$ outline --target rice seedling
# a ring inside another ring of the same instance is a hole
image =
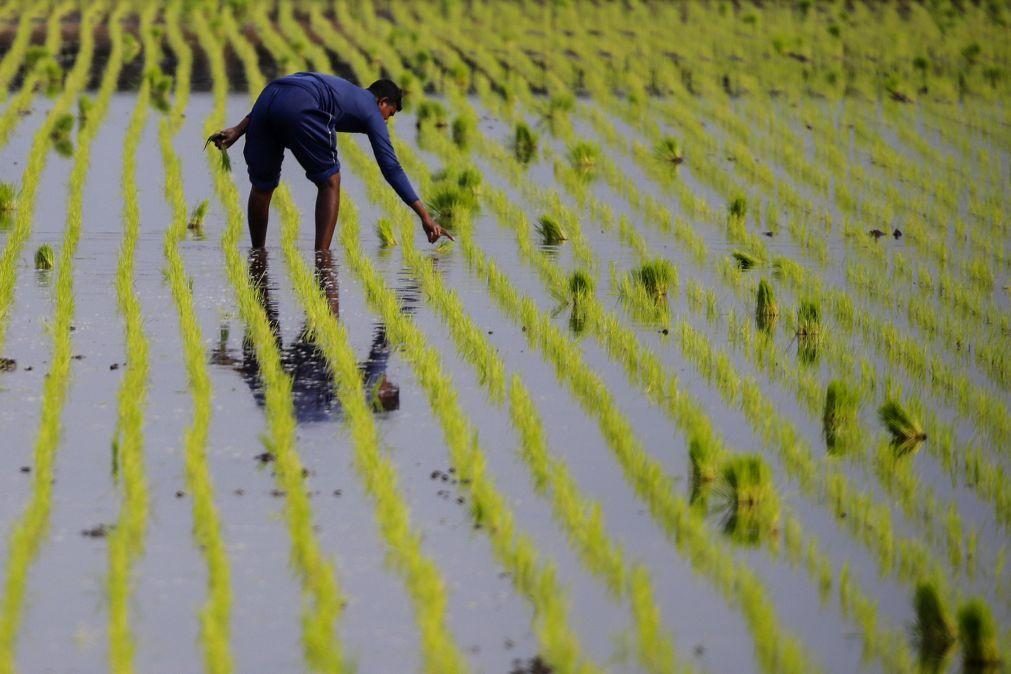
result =
[[[935,583],[930,581],[921,581],[916,587],[913,603],[915,618],[913,629],[914,642],[917,647],[922,665],[931,671],[941,671],[939,665],[951,648],[956,639],[956,624],[946,610]]]
[[[920,443],[926,440],[927,436],[918,420],[913,416],[898,402],[889,398],[879,409],[878,414],[880,420],[891,436],[891,444],[896,456],[903,456],[916,450]]]
[[[658,300],[666,296],[670,287],[677,284],[677,273],[670,261],[659,258],[644,263],[639,267],[631,272],[630,278],[633,282],[644,290],[648,296]]]
[[[43,244],[37,249],[34,257],[35,263],[35,268],[38,270],[51,270],[55,263],[55,254],[53,248],[48,244]]]
[[[471,144],[473,138],[476,132],[477,121],[474,116],[467,114],[460,114],[453,120],[451,128],[451,136],[454,143],[461,149],[467,149]]]
[[[676,166],[683,162],[683,155],[681,143],[677,139],[668,136],[663,138],[656,144],[654,152],[658,159],[662,162]]]
[[[761,279],[758,286],[755,316],[757,325],[760,330],[764,332],[769,332],[774,326],[779,314],[779,308],[772,288],[765,279]]]
[[[568,159],[571,167],[578,175],[585,179],[592,179],[596,174],[601,161],[601,152],[599,146],[591,142],[585,141],[578,141],[569,147],[568,152]]]
[[[17,187],[13,183],[5,182],[0,182],[0,212],[8,212],[14,210],[17,204]]]
[[[551,130],[556,131],[563,128],[568,119],[569,114],[575,107],[575,97],[569,93],[561,93],[552,95],[542,106],[541,111],[541,117],[544,123],[546,123]]]
[[[418,106],[416,113],[416,127],[420,131],[424,128],[433,128],[440,129],[445,128],[448,124],[448,114],[445,107],[437,101],[427,100]]]
[[[760,263],[759,258],[751,254],[741,251],[735,251],[731,254],[739,269],[746,271],[751,269]]]
[[[854,427],[857,422],[857,410],[859,403],[859,398],[855,390],[840,380],[834,380],[827,385],[824,408],[822,418],[823,436],[829,451],[843,450],[848,446],[854,435]]]
[[[528,164],[534,159],[537,153],[538,139],[534,131],[525,122],[519,122],[516,124],[513,145],[513,152],[516,160],[522,164]]]
[[[819,306],[817,302],[812,300],[801,300],[797,310],[797,319],[796,334],[800,337],[813,337],[818,336],[821,332],[821,314]]]
[[[78,100],[78,125],[82,128],[86,123],[89,115],[90,115],[94,108],[95,103],[91,98],[83,94]]]
[[[723,501],[724,518],[724,530],[734,541],[747,544],[758,544],[764,536],[777,532],[780,512],[778,498],[773,487],[771,470],[761,457],[752,455],[736,455],[725,460],[720,468],[719,475],[720,480],[715,492]]]
[[[568,234],[559,223],[556,219],[549,215],[543,215],[538,218],[537,231],[544,245],[557,245],[568,239]]]
[[[173,83],[173,77],[161,71],[161,69],[156,66],[148,69],[146,75],[151,92],[151,102],[158,111],[165,113],[170,109],[169,95],[171,91]]]
[[[379,218],[376,225],[376,233],[380,241],[380,245],[385,248],[396,246],[398,242],[395,230],[395,226],[393,222],[387,218]]]
[[[439,223],[451,227],[459,227],[469,221],[474,205],[474,199],[458,186],[445,182],[436,183],[428,192],[426,205],[428,210]]]
[[[958,612],[958,639],[962,651],[963,663],[969,671],[985,668],[996,668],[1003,661],[998,644],[997,628],[990,609],[982,599],[974,598],[962,605]]]
[[[744,220],[747,214],[748,207],[746,197],[742,196],[737,196],[728,203],[727,209],[728,215],[731,219]]]
[[[74,115],[67,113],[62,113],[55,121],[50,131],[50,137],[54,143],[58,143],[62,141],[69,141],[70,135],[74,127]]]

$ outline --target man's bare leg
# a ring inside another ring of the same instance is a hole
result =
[[[251,187],[248,200],[247,210],[248,224],[252,248],[264,248],[268,221],[269,207],[274,189],[262,190],[255,187]]]
[[[315,251],[329,250],[338,217],[340,193],[340,173],[336,173],[317,185],[318,189],[315,212]]]

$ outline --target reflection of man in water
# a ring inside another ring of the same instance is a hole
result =
[[[282,343],[277,304],[270,298],[266,249],[253,249],[249,258],[250,279],[265,311],[281,355],[282,366],[292,380],[292,396],[297,422],[308,422],[334,420],[339,416],[340,408],[332,373],[322,351],[317,345],[308,326],[304,325],[297,338],[286,347]],[[375,411],[391,411],[399,408],[399,387],[386,378],[386,369],[391,349],[387,339],[385,326],[379,323],[376,327],[368,358],[360,364],[366,396]],[[212,353],[211,360],[214,364],[232,367],[239,372],[251,390],[258,405],[263,406],[265,402],[264,388],[254,346],[248,337],[243,339],[242,358],[235,357],[227,348],[228,330],[223,327],[219,343]],[[331,312],[336,318],[339,314],[339,300],[336,276],[329,251],[317,251],[316,256],[316,279],[327,298]]]

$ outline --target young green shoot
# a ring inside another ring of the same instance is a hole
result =
[[[658,300],[667,295],[670,285],[676,283],[677,275],[671,263],[664,259],[659,258],[644,263],[631,273],[632,281],[638,285],[651,297]]]
[[[568,239],[568,234],[555,218],[548,215],[542,215],[538,220],[537,231],[545,245],[557,245]]]
[[[879,418],[892,438],[891,445],[897,456],[902,456],[915,450],[921,442],[926,440],[927,436],[918,420],[914,417],[897,401],[889,399],[879,409]]]
[[[35,254],[35,268],[38,270],[50,270],[54,267],[55,261],[55,254],[53,248],[48,244],[42,244],[37,250]]]
[[[914,597],[915,622],[913,628],[914,641],[920,654],[921,663],[927,664],[942,660],[953,644],[956,638],[956,626],[941,600],[936,584],[930,581],[921,581],[917,586]]]
[[[998,645],[997,628],[989,608],[983,600],[974,597],[961,607],[958,613],[958,637],[962,650],[963,660],[967,670],[974,671],[981,668],[988,668],[1001,664],[1001,655]]]
[[[0,182],[0,212],[6,212],[13,211],[17,204],[17,187],[13,183],[5,182]]]
[[[857,393],[844,382],[836,380],[829,383],[827,387],[823,416],[823,434],[829,452],[844,448],[852,438],[854,427],[857,421],[857,411],[859,400]]]
[[[663,138],[656,144],[655,151],[656,156],[663,162],[675,166],[683,163],[683,154],[680,141],[672,137],[667,136]]]
[[[376,226],[376,233],[380,241],[380,245],[384,248],[394,247],[399,243],[396,234],[396,226],[390,219],[383,217],[378,219]]]
[[[761,279],[758,286],[756,308],[756,323],[759,329],[764,332],[768,332],[772,329],[779,314],[779,308],[773,290],[769,284],[765,279]]]
[[[529,164],[537,154],[538,140],[537,136],[531,128],[524,122],[520,122],[516,125],[513,145],[513,149],[515,157],[521,164]]]

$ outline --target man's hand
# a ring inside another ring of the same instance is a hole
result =
[[[222,130],[214,134],[207,139],[207,142],[212,143],[219,149],[227,149],[237,141],[241,137],[242,133],[235,127],[231,127]]]
[[[430,243],[435,243],[440,237],[444,236],[452,241],[456,241],[450,233],[429,217],[429,218],[422,220],[422,225],[425,232]]]

